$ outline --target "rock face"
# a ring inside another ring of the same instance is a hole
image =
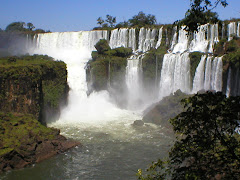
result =
[[[147,109],[143,118],[143,121],[148,123],[152,123],[163,126],[167,127],[171,127],[171,125],[168,120],[171,118],[173,118],[181,112],[183,111],[183,105],[181,104],[181,100],[188,97],[187,96],[179,90],[173,95],[171,95],[164,98],[159,102]]]
[[[80,144],[79,142],[71,141],[60,135],[60,131],[52,128],[48,128],[41,124],[35,119],[33,115],[21,114],[4,113],[0,113],[0,172],[1,172],[13,169],[17,169],[25,167],[28,165],[36,163],[51,157],[54,155],[61,153],[67,150]]]
[[[34,56],[27,56],[20,58],[15,57],[13,58],[0,58],[0,107],[1,111],[6,112],[16,112],[23,113],[32,114],[40,121],[44,123],[46,119],[58,116],[60,108],[60,105],[67,102],[67,96],[69,88],[67,82],[67,78],[66,63],[58,61],[53,61],[50,57],[44,56],[36,55]],[[51,113],[52,117],[48,117]]]
[[[54,155],[65,151],[75,146],[79,145],[79,142],[69,141],[64,137],[60,135],[60,131],[56,129],[48,128],[44,125],[47,119],[48,121],[54,118],[57,118],[60,113],[60,106],[66,104],[67,100],[68,90],[66,64],[60,61],[53,61],[53,59],[47,56],[37,55],[32,56],[15,57],[5,58],[0,58],[0,172],[24,167],[31,164],[39,162]]]

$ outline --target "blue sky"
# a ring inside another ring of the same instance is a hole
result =
[[[108,14],[117,17],[117,22],[121,22],[128,19],[142,11],[147,14],[152,14],[156,16],[158,22],[163,24],[170,23],[183,18],[186,11],[189,8],[190,0],[0,0],[0,28],[5,29],[9,23],[19,21],[28,22],[32,22],[36,28],[41,28],[45,30],[58,31],[62,32],[65,31],[71,31],[90,30],[97,25],[95,20],[102,15],[103,19]],[[220,7],[216,9],[220,19],[240,18],[240,0],[228,0],[229,4],[226,8]]]

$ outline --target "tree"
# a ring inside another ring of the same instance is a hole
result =
[[[6,27],[6,31],[8,32],[21,31],[26,31],[26,28],[24,26],[26,25],[25,22],[14,22],[10,24]]]
[[[101,39],[96,43],[95,47],[99,55],[100,54],[105,54],[103,53],[111,49],[107,41],[108,40],[102,39]]]
[[[101,27],[102,25],[105,21],[101,18],[103,17],[99,17],[97,20],[97,25],[98,23]]]
[[[215,0],[212,2],[209,0],[189,0],[191,1],[190,5],[190,9],[186,12],[185,17],[181,22],[180,20],[180,25],[184,24],[186,26],[185,30],[189,32],[193,32],[198,30],[199,25],[203,25],[204,24],[209,23],[209,17],[204,16],[207,15],[211,15],[210,12],[212,10],[220,4],[224,7],[225,7],[228,5],[227,0]],[[215,23],[214,21],[210,23]]]
[[[153,15],[149,14],[147,15],[141,11],[138,14],[138,15],[133,16],[132,19],[129,19],[129,22],[131,26],[139,26],[141,27],[147,25],[152,25],[156,24],[156,17]]]
[[[27,23],[28,30],[32,31],[35,27],[34,26],[30,21],[29,23]]]
[[[227,98],[220,92],[216,93],[208,92],[205,94],[198,94],[182,101],[185,105],[185,111],[181,113],[170,121],[173,126],[174,131],[180,135],[178,139],[175,143],[169,154],[169,160],[164,162],[165,161],[160,160],[152,165],[148,170],[149,173],[146,176],[142,175],[142,171],[139,169],[139,179],[153,179],[157,177],[157,179],[165,179],[170,176],[173,179],[240,179],[240,135],[235,131],[239,130],[240,110],[240,97],[233,97]]]
[[[110,16],[111,15],[106,15],[106,19],[107,17],[106,22],[108,22],[110,26],[110,27],[114,27],[114,25],[116,22],[116,17]]]

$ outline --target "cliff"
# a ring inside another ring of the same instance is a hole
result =
[[[67,96],[69,88],[67,82],[67,75],[66,66],[64,62],[58,61],[54,61],[49,57],[36,55],[34,56],[0,58],[0,107],[1,111],[6,112],[15,112],[27,114],[33,114],[35,118],[39,120],[40,122],[45,123],[46,119],[52,118],[56,118],[59,114],[60,106],[67,102]]]
[[[46,127],[36,120],[34,116],[29,114],[11,113],[4,113],[0,112],[0,172],[6,171],[8,170],[22,168],[28,165],[36,163],[46,159],[54,155],[65,151],[79,144],[79,142],[69,141],[64,137],[60,135],[60,131],[56,129]]]
[[[56,129],[48,128],[44,125],[47,119],[48,121],[58,117],[60,113],[60,107],[66,104],[68,91],[66,64],[60,61],[55,61],[47,56],[36,55],[32,56],[12,57],[4,58],[0,58],[0,172],[18,168],[22,168],[30,164],[36,163],[62,152],[79,144],[78,142],[69,141],[64,137],[60,135],[60,131]]]

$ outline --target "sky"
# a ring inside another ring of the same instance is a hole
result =
[[[35,27],[54,32],[56,32],[90,30],[95,27],[98,26],[96,21],[99,16],[105,19],[107,14],[116,17],[118,23],[129,19],[138,14],[139,11],[143,11],[146,14],[150,14],[155,15],[158,23],[165,24],[171,24],[175,21],[184,18],[185,13],[190,6],[190,0],[0,0],[0,28],[5,29],[7,25],[13,22],[21,21],[26,23],[31,22]],[[228,0],[229,5],[225,8],[219,6],[214,10],[219,14],[219,18],[222,20],[233,18],[240,18],[240,0]]]

